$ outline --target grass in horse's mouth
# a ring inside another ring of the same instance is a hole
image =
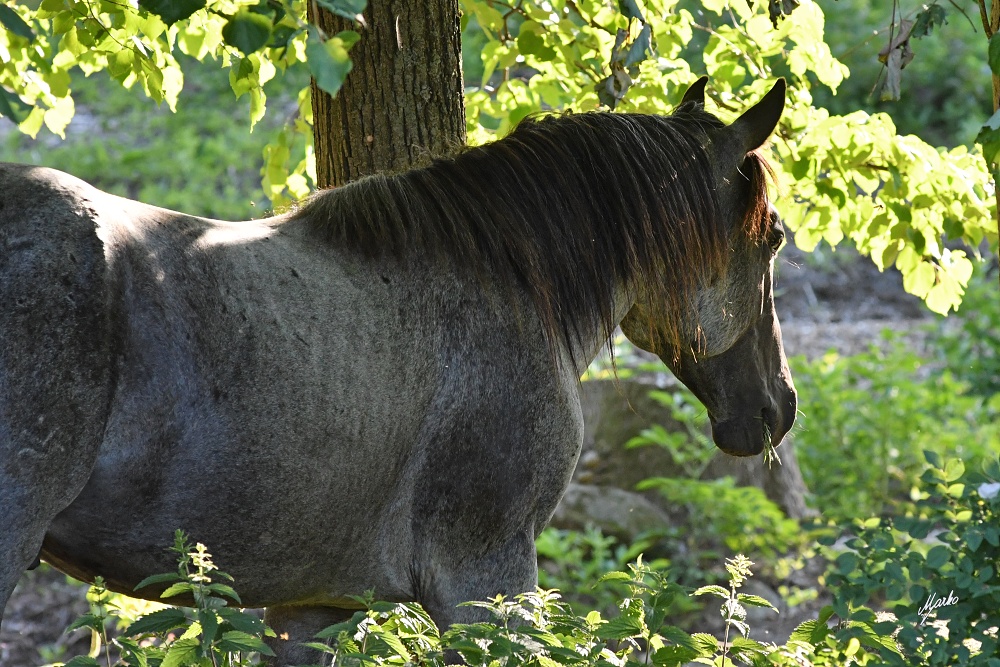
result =
[[[765,462],[770,469],[775,462],[780,466],[781,462],[776,446],[772,440],[770,427],[766,419],[762,417],[762,432],[765,445],[763,455]]]

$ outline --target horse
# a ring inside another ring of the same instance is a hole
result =
[[[175,569],[167,548],[177,527],[208,546],[248,607],[266,607],[265,620],[275,631],[273,665],[305,663],[316,657],[299,644],[358,607],[352,597],[372,588],[381,599],[420,602],[440,626],[477,619],[481,611],[458,603],[534,589],[537,574],[534,542],[570,481],[582,445],[579,377],[618,326],[637,345],[658,355],[706,406],[716,446],[733,455],[750,457],[779,444],[795,418],[796,397],[773,304],[772,269],[785,230],[768,197],[769,167],[760,153],[784,111],[784,80],[729,126],[705,110],[705,78],[691,86],[671,116],[597,112],[529,117],[496,143],[462,149],[411,171],[373,176],[316,194],[280,216],[239,223],[198,218],[114,196],[56,170],[6,163],[0,172],[0,611],[23,571],[39,559],[84,582],[102,576],[111,590],[156,599],[156,587],[133,590],[148,575]]]

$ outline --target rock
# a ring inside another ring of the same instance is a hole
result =
[[[631,490],[641,481],[653,475],[669,476],[680,472],[668,452],[660,447],[650,446],[626,449],[624,444],[653,424],[661,424],[666,428],[675,430],[683,427],[673,420],[666,409],[649,396],[650,390],[661,389],[668,391],[677,387],[677,381],[666,375],[654,377],[645,376],[640,380],[593,380],[582,383],[580,395],[585,427],[582,453],[574,477],[575,481],[596,485]]]
[[[606,535],[612,535],[630,544],[641,534],[670,524],[670,518],[665,512],[641,494],[611,487],[599,487],[587,484],[571,483],[550,522],[552,526],[563,529],[583,530],[589,526],[596,526]]]

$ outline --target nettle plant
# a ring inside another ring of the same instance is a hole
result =
[[[265,635],[275,636],[256,616],[228,605],[241,602],[234,588],[217,580],[233,580],[229,575],[217,569],[204,544],[191,545],[183,531],[177,530],[172,551],[178,555],[177,572],[155,575],[140,582],[136,590],[153,585],[169,584],[160,597],[166,600],[180,595],[194,601],[194,608],[169,607],[146,614],[126,626],[120,636],[109,638],[108,625],[125,615],[115,596],[105,588],[103,580],[97,579],[88,594],[91,611],[77,619],[66,631],[89,627],[93,637],[91,654],[73,658],[63,667],[97,667],[114,665],[127,665],[131,667],[245,667],[255,664],[260,655],[274,655],[262,640]]]
[[[607,619],[598,610],[579,615],[570,610],[556,590],[545,590],[465,604],[482,608],[491,621],[453,626],[443,633],[419,604],[377,601],[371,592],[353,599],[363,606],[350,620],[325,628],[310,645],[321,653],[323,666],[366,667],[388,665],[442,667],[458,658],[472,667],[514,667],[522,664],[543,667],[621,667],[652,664],[658,667],[679,667],[691,663],[728,667],[737,665],[826,666],[873,663],[880,650],[896,650],[892,639],[878,637],[871,622],[853,619],[831,627],[832,607],[824,609],[819,619],[803,622],[784,646],[752,640],[745,606],[773,607],[763,598],[738,592],[751,573],[752,562],[740,555],[726,562],[729,586],[705,586],[693,592],[694,596],[717,596],[726,631],[722,639],[706,633],[689,633],[667,622],[675,606],[693,604],[692,593],[638,558],[623,571],[607,572],[597,584],[618,595],[617,614]],[[142,583],[172,584],[163,595],[185,594],[197,603],[194,609],[166,608],[138,618],[119,637],[108,640],[107,625],[120,611],[113,596],[100,584],[90,590],[91,611],[70,628],[90,628],[101,641],[91,655],[74,658],[64,667],[141,667],[249,667],[270,653],[262,639],[271,632],[254,616],[228,606],[229,601],[239,601],[230,587],[215,580],[225,576],[215,569],[204,546],[191,547],[181,533],[173,550],[179,555],[178,572],[154,577]],[[112,649],[121,656],[113,660]]]
[[[900,652],[886,655],[887,665],[980,665],[1000,667],[998,632],[1000,619],[1000,460],[994,459],[984,464],[982,472],[967,470],[960,460],[943,461],[937,453],[925,452],[929,466],[920,477],[924,488],[911,511],[900,517],[857,521],[843,551],[836,555],[826,581],[835,597],[831,609],[843,619],[869,621],[878,634],[895,636]],[[867,605],[882,606],[887,611],[877,615]],[[822,540],[832,546],[838,539],[832,535]]]

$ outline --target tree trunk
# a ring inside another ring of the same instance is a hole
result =
[[[979,6],[986,36],[988,40],[1000,30],[1000,0],[993,0],[988,11],[985,0],[979,0]],[[995,186],[996,214],[995,220],[997,227],[998,235],[1000,235],[1000,186],[998,175],[1000,171],[1000,165],[995,163],[989,165]],[[993,73],[992,78],[993,106],[993,112],[1000,110],[1000,77]],[[1000,274],[998,274],[998,285],[1000,285]]]
[[[348,28],[359,30],[362,39],[349,51],[354,65],[336,99],[312,85],[317,176],[318,187],[338,186],[365,175],[403,170],[427,164],[432,156],[453,150],[465,144],[465,125],[461,55],[461,33],[458,0],[371,0],[364,14],[367,27],[359,28],[319,7],[315,1],[308,4],[309,20],[330,36]]]

